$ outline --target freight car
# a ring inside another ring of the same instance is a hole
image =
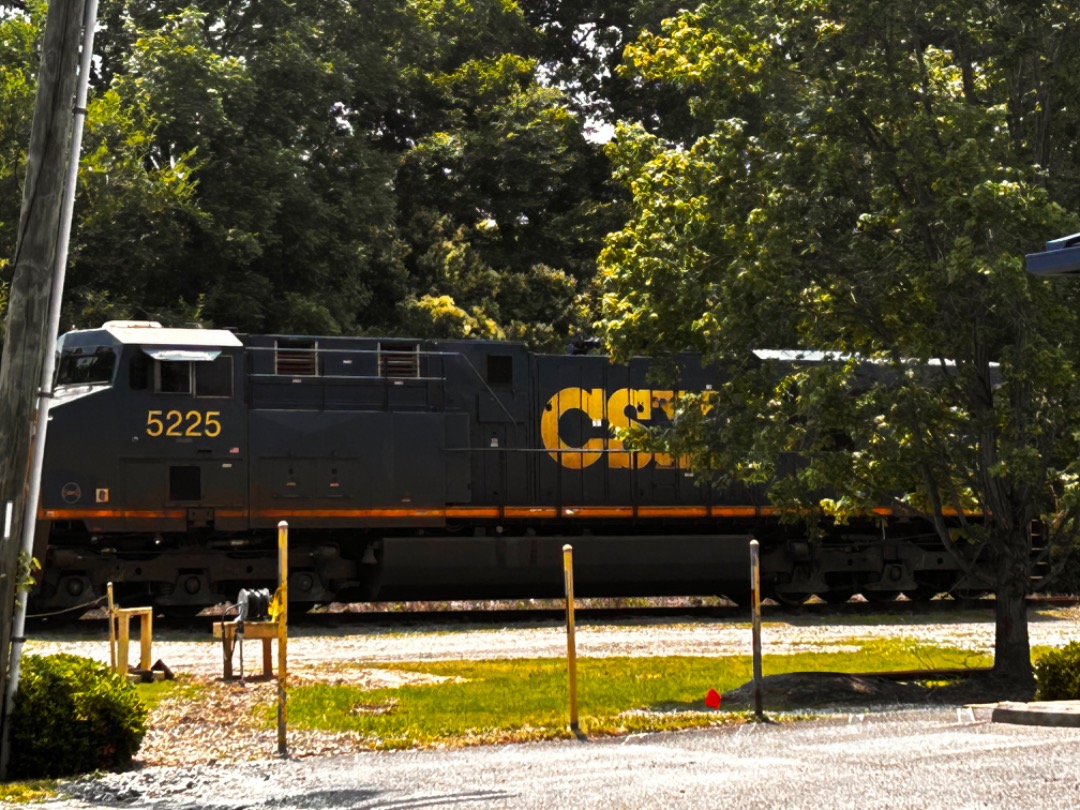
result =
[[[33,598],[36,610],[55,610],[88,602],[113,582],[119,598],[182,612],[233,599],[240,588],[271,586],[276,578],[276,524],[290,523],[289,596],[299,601],[554,597],[562,593],[561,547],[574,544],[576,590],[583,596],[725,594],[740,602],[748,595],[748,542],[752,534],[762,540],[765,594],[789,602],[816,594],[836,600],[860,591],[870,598],[919,597],[949,589],[960,576],[957,560],[942,547],[931,526],[918,518],[887,514],[828,530],[814,539],[780,521],[759,491],[715,488],[673,456],[626,451],[611,430],[637,422],[648,425],[670,420],[677,391],[706,391],[718,382],[713,371],[686,357],[679,386],[663,391],[649,384],[647,359],[612,365],[605,356],[533,354],[520,344],[487,341],[237,335],[227,330],[163,328],[151,322],[109,322],[99,329],[74,331],[61,337],[55,398],[52,402],[34,555],[45,565]]]

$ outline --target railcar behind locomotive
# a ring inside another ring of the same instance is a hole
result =
[[[557,597],[562,591],[561,547],[574,543],[576,588],[582,596],[725,594],[740,602],[748,592],[748,542],[752,534],[762,540],[765,593],[784,600],[849,597],[854,591],[881,598],[945,591],[961,576],[954,558],[943,549],[931,527],[919,519],[888,515],[829,529],[813,539],[785,524],[754,489],[714,489],[674,456],[626,451],[611,429],[669,420],[679,391],[705,391],[718,383],[713,371],[686,357],[679,385],[667,391],[649,385],[647,359],[619,365],[599,356],[535,354],[518,344],[487,341],[237,335],[225,330],[164,328],[149,322],[109,322],[99,329],[74,331],[60,338],[56,395],[51,405],[35,555],[46,562],[33,601],[39,611],[85,604],[113,582],[119,598],[188,611],[232,599],[240,588],[269,586],[276,580],[276,524],[290,523],[289,596],[299,601]]]

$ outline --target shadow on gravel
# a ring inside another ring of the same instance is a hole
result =
[[[435,794],[412,797],[394,798],[379,791],[359,790],[329,790],[304,793],[303,807],[308,810],[347,808],[383,807],[398,810],[409,810],[413,808],[451,807],[455,805],[467,803],[471,806],[484,801],[503,805],[519,795],[505,791],[468,791],[459,793]],[[266,807],[296,807],[296,796],[285,796],[265,802]]]

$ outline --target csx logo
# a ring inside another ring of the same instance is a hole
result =
[[[566,468],[583,469],[606,457],[609,468],[640,468],[652,463],[662,468],[688,467],[686,460],[669,454],[622,451],[623,442],[610,436],[612,431],[650,422],[662,413],[670,420],[674,414],[674,403],[677,391],[621,388],[609,394],[602,389],[563,388],[548,400],[541,418],[541,438],[552,458]],[[571,445],[564,438],[567,434],[601,432],[603,436],[581,437],[579,445]]]

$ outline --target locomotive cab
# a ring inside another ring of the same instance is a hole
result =
[[[78,603],[84,593],[101,592],[102,579],[116,582],[122,594],[126,579],[138,580],[138,595],[166,596],[177,588],[176,569],[157,577],[149,560],[195,530],[214,531],[229,523],[230,510],[241,516],[245,491],[243,453],[246,430],[242,380],[242,343],[226,330],[164,328],[153,322],[108,322],[100,329],[70,332],[60,339],[54,397],[49,410],[49,430],[41,492],[38,557],[48,544],[46,574],[40,593]],[[199,592],[206,584],[202,571],[190,570],[183,590]],[[52,568],[65,571],[62,579],[51,581],[49,559],[63,563]],[[131,566],[130,561],[147,558],[147,566]],[[101,566],[103,556],[117,564]]]

